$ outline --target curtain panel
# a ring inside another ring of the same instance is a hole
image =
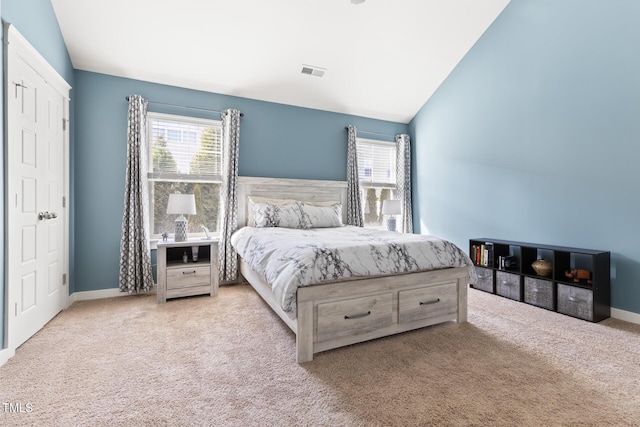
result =
[[[397,198],[401,201],[402,211],[400,219],[400,231],[404,233],[413,233],[412,216],[411,181],[411,160],[410,137],[406,134],[401,134],[396,136],[397,150],[397,166],[396,164],[397,174],[396,186],[397,192]]]
[[[364,226],[361,196],[360,191],[358,171],[357,150],[356,137],[357,139],[357,128],[350,124],[347,128],[348,135],[347,158],[347,224],[362,227]]]
[[[240,111],[233,109],[227,109],[221,113],[222,119],[222,140],[223,144],[222,155],[222,177],[221,200],[221,216],[219,250],[219,274],[220,282],[232,282],[237,280],[238,267],[237,262],[237,254],[230,242],[230,236],[237,230],[238,197],[237,193],[238,177],[238,162],[240,125]]]
[[[152,288],[154,283],[152,273],[149,241],[147,237],[148,230],[149,208],[147,181],[148,164],[147,153],[146,126],[147,101],[138,95],[131,95],[129,99],[127,145],[127,156],[123,218],[120,251],[119,288],[121,292],[136,293],[146,292]]]

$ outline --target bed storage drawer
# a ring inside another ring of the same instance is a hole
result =
[[[554,301],[553,282],[551,281],[529,277],[525,277],[524,282],[524,302],[540,307],[545,308],[550,310],[554,310]]]
[[[493,270],[486,268],[476,266],[475,269],[477,277],[477,283],[473,285],[474,288],[482,290],[487,292],[494,293],[494,279]]]
[[[334,302],[318,304],[317,309],[317,337],[318,341],[347,336],[362,334],[386,327],[392,324],[393,320],[392,293],[384,293],[375,295],[338,301]]]
[[[517,274],[508,273],[503,271],[497,271],[496,274],[496,294],[518,301],[522,301],[521,282],[521,276]]]
[[[455,318],[457,311],[457,283],[451,283],[442,285],[399,291],[399,323],[403,323],[432,318],[437,318],[448,317]]]
[[[558,304],[557,311],[561,313],[591,321],[593,320],[593,293],[591,290],[567,285],[559,283],[557,293]]]

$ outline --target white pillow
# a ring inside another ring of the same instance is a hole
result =
[[[339,202],[328,206],[316,206],[301,202],[298,202],[303,216],[304,225],[306,229],[317,228],[342,227],[342,206]]]
[[[255,205],[257,204],[282,205],[288,205],[295,204],[297,200],[289,199],[282,199],[252,196],[248,197],[247,216],[247,225],[252,226],[256,226],[256,222],[254,217]]]
[[[283,205],[279,205],[263,203],[254,203],[252,212],[255,224],[254,227],[278,227],[300,229],[304,229],[306,223],[303,217],[302,211],[298,203]]]

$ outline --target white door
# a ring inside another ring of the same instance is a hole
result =
[[[7,259],[8,295],[7,314],[9,347],[15,349],[34,334],[63,309],[66,303],[66,240],[65,213],[63,198],[66,194],[65,159],[65,117],[67,98],[45,80],[48,69],[43,70],[10,38],[8,53],[6,94],[7,122],[7,225],[8,243],[6,247]]]

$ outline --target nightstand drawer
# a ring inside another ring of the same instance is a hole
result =
[[[209,265],[198,266],[194,264],[186,267],[178,268],[172,268],[167,270],[167,289],[176,289],[210,285],[211,279],[211,270]]]

